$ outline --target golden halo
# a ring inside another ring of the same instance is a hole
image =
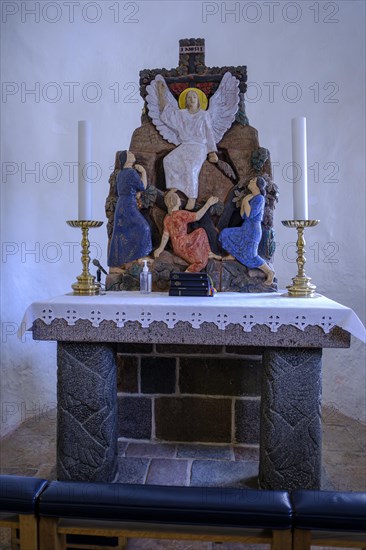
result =
[[[200,107],[201,109],[206,110],[208,105],[208,101],[207,97],[203,91],[197,88],[191,87],[190,87],[186,89],[179,95],[178,104],[181,109],[186,108],[186,96],[189,91],[193,91],[197,93],[199,99]]]

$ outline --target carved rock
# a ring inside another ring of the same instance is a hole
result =
[[[245,266],[234,260],[220,262],[216,260],[211,260],[207,267],[207,272],[212,277],[216,290],[223,292],[241,292],[245,293],[264,292],[273,292],[277,291],[277,283],[275,282],[270,286],[264,285],[265,275],[260,269],[248,269]]]
[[[261,429],[259,482],[261,488],[273,490],[281,489],[290,491],[295,488],[312,489],[320,489],[321,461],[321,365],[322,349],[297,349],[279,348],[275,350],[266,350],[263,359],[264,370],[261,407]]]
[[[277,292],[277,285],[276,281],[270,286],[264,285],[265,275],[260,269],[249,269],[244,266],[235,260],[225,261],[221,261],[210,259],[206,267],[206,271],[212,279],[215,289],[220,292],[245,292],[249,293],[260,292]],[[170,273],[173,271],[177,272],[185,271],[188,265],[185,261],[170,252],[165,250],[158,258],[150,262],[150,269],[153,274],[153,291],[167,292],[170,287]],[[106,279],[106,290],[139,290],[139,277],[142,267],[135,262],[128,265],[116,272],[110,273]]]
[[[113,481],[117,470],[117,436],[114,418],[116,414],[117,400],[115,351],[112,345],[72,342],[58,342],[58,445],[61,450],[57,457],[57,469],[58,479],[67,480]],[[89,387],[84,383],[88,379],[94,391],[90,391]]]

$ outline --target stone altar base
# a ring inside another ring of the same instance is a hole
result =
[[[271,489],[320,488],[321,462],[321,423],[320,410],[321,388],[321,349],[300,348],[296,349],[274,348],[264,350],[262,370],[261,413],[253,416],[246,410],[237,415],[238,425],[223,438],[221,431],[217,442],[244,441],[260,423],[260,454],[259,483],[262,488]],[[117,471],[117,451],[118,423],[125,417],[125,427],[137,420],[140,425],[142,410],[126,416],[123,411],[125,403],[121,402],[122,408],[117,413],[117,374],[115,345],[103,343],[74,343],[58,342],[58,434],[57,477],[62,480],[114,481]],[[143,438],[159,441],[193,441],[186,435],[191,433],[184,423],[186,419],[189,425],[204,423],[207,419],[201,419],[194,410],[192,419],[188,413],[178,422],[181,435],[173,430],[171,439],[171,424],[161,423],[166,428],[164,433],[144,434]],[[162,401],[167,400],[169,405],[180,410],[179,399],[183,402],[187,397],[157,398],[157,409],[153,416],[161,414]],[[234,409],[251,402],[241,398]],[[145,380],[145,384],[153,379],[150,375]],[[149,366],[154,370],[154,363]],[[216,422],[221,419],[215,416]],[[243,377],[246,371],[243,367]],[[249,439],[251,444],[256,442]],[[259,401],[252,402],[259,405]]]
[[[113,481],[117,473],[117,399],[115,350],[112,344],[72,343],[58,342],[57,362],[58,366],[57,469],[57,479],[64,480]]]
[[[103,306],[103,296],[82,300],[89,303],[88,307],[80,310],[79,315],[90,315],[90,319],[78,318],[75,302],[62,298],[65,318],[57,317],[56,302],[33,304],[31,313],[33,337],[38,340],[57,340],[58,347],[58,478],[90,481],[115,479],[118,431],[117,427],[126,410],[123,401],[118,412],[116,406],[117,350],[128,366],[124,373],[138,376],[125,381],[138,400],[149,398],[151,405],[155,402],[155,430],[149,439],[144,434],[140,440],[169,441],[172,424],[166,423],[166,417],[172,409],[181,423],[181,443],[190,432],[184,424],[186,416],[184,410],[188,395],[191,402],[206,398],[202,390],[208,391],[207,404],[217,401],[224,407],[211,413],[206,406],[206,417],[196,413],[190,421],[191,427],[208,420],[221,422],[225,411],[228,430],[220,432],[220,445],[237,445],[239,436],[241,445],[256,445],[253,439],[245,439],[239,427],[246,425],[251,429],[260,420],[260,460],[259,479],[261,486],[268,489],[319,488],[321,456],[320,403],[321,348],[348,348],[351,334],[336,324],[327,333],[322,327],[337,320],[336,310],[345,308],[339,304],[328,311],[328,301],[323,296],[324,308],[310,300],[292,301],[297,317],[319,322],[299,329],[292,324],[281,324],[280,312],[269,295],[264,317],[248,331],[244,330],[239,318],[230,316],[230,308],[237,309],[223,293],[218,295],[214,318],[216,322],[204,321],[196,328],[188,321],[179,320],[169,329],[169,315],[176,315],[184,301],[173,300],[174,310],[169,306],[162,321],[154,321],[144,327],[149,304],[154,309],[157,296],[145,296],[139,321],[126,320],[122,326],[111,320],[107,301]],[[208,315],[212,301],[195,308],[193,300],[189,305],[192,316]],[[259,359],[252,365],[247,364],[248,354],[263,347],[263,362]],[[134,301],[128,302],[128,295],[121,294],[125,301],[126,316],[136,317]],[[262,386],[249,384],[249,371],[256,375],[262,370]],[[119,293],[114,293],[109,304],[120,309]],[[199,346],[199,358],[204,360],[202,365],[197,362],[191,351],[194,346]],[[248,408],[249,404],[259,405],[259,390],[262,404],[261,411]],[[158,392],[157,397],[139,396],[144,392]],[[210,379],[214,370],[219,372],[219,379]],[[129,410],[128,422],[138,416]],[[69,325],[70,311],[74,311],[75,317]],[[202,439],[206,443],[214,443],[213,439]],[[168,412],[163,411],[163,405],[168,404]],[[216,393],[226,390],[224,396]],[[359,326],[351,328],[357,333]],[[169,303],[162,300],[160,306]],[[244,299],[240,307],[246,307]]]
[[[321,463],[321,366],[322,349],[299,349],[295,350],[279,348],[265,351],[263,359],[262,397],[261,408],[260,453],[259,484],[262,489],[269,488],[275,490],[286,486],[286,491],[301,487],[305,489],[320,489]]]

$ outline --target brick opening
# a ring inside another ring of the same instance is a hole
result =
[[[118,434],[120,438],[166,442],[191,442],[200,443],[259,444],[259,420],[262,366],[262,349],[253,347],[223,346],[185,346],[162,344],[124,344],[118,346],[117,367],[118,413]]]

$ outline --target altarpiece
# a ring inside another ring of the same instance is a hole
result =
[[[145,69],[140,72],[140,93],[144,103],[140,127],[133,132],[129,148],[137,163],[145,169],[147,182],[146,191],[137,194],[137,203],[140,215],[150,228],[152,245],[150,266],[153,273],[153,290],[160,291],[168,290],[169,276],[172,271],[185,271],[189,264],[181,256],[176,254],[170,242],[158,257],[154,258],[154,250],[158,249],[164,230],[164,219],[168,213],[164,197],[168,189],[175,184],[169,184],[168,161],[171,153],[183,147],[172,138],[169,142],[163,136],[151,98],[156,92],[158,79],[165,83],[167,96],[171,102],[180,104],[183,93],[193,89],[208,102],[208,110],[212,109],[209,102],[232,101],[235,92],[236,108],[228,129],[224,132],[216,148],[217,162],[210,162],[208,157],[201,162],[198,178],[198,187],[191,212],[198,212],[213,195],[218,199],[199,220],[189,220],[188,233],[202,227],[206,233],[212,254],[205,268],[218,291],[260,292],[277,291],[276,280],[269,286],[265,284],[265,274],[259,269],[246,266],[234,258],[229,261],[219,261],[225,253],[220,243],[219,236],[223,229],[239,227],[242,222],[240,204],[248,189],[251,178],[262,177],[266,184],[265,201],[261,224],[261,237],[257,253],[267,264],[271,265],[275,248],[273,224],[273,215],[278,196],[278,188],[273,181],[269,151],[260,145],[257,130],[250,125],[245,110],[245,94],[247,86],[247,66],[206,67],[205,62],[205,40],[200,39],[183,39],[179,41],[179,66],[173,69]],[[138,290],[141,265],[139,261],[121,262],[109,261],[110,271],[106,280],[106,290]],[[114,229],[116,207],[118,200],[116,184],[121,168],[121,151],[116,151],[115,166],[109,181],[110,186],[105,208],[107,217],[108,246],[109,252]],[[174,190],[179,195],[183,208],[187,210],[190,192],[183,193],[179,188]],[[227,85],[230,79],[236,82],[237,92]],[[180,165],[176,169],[179,181]],[[187,159],[195,153],[187,153]]]

